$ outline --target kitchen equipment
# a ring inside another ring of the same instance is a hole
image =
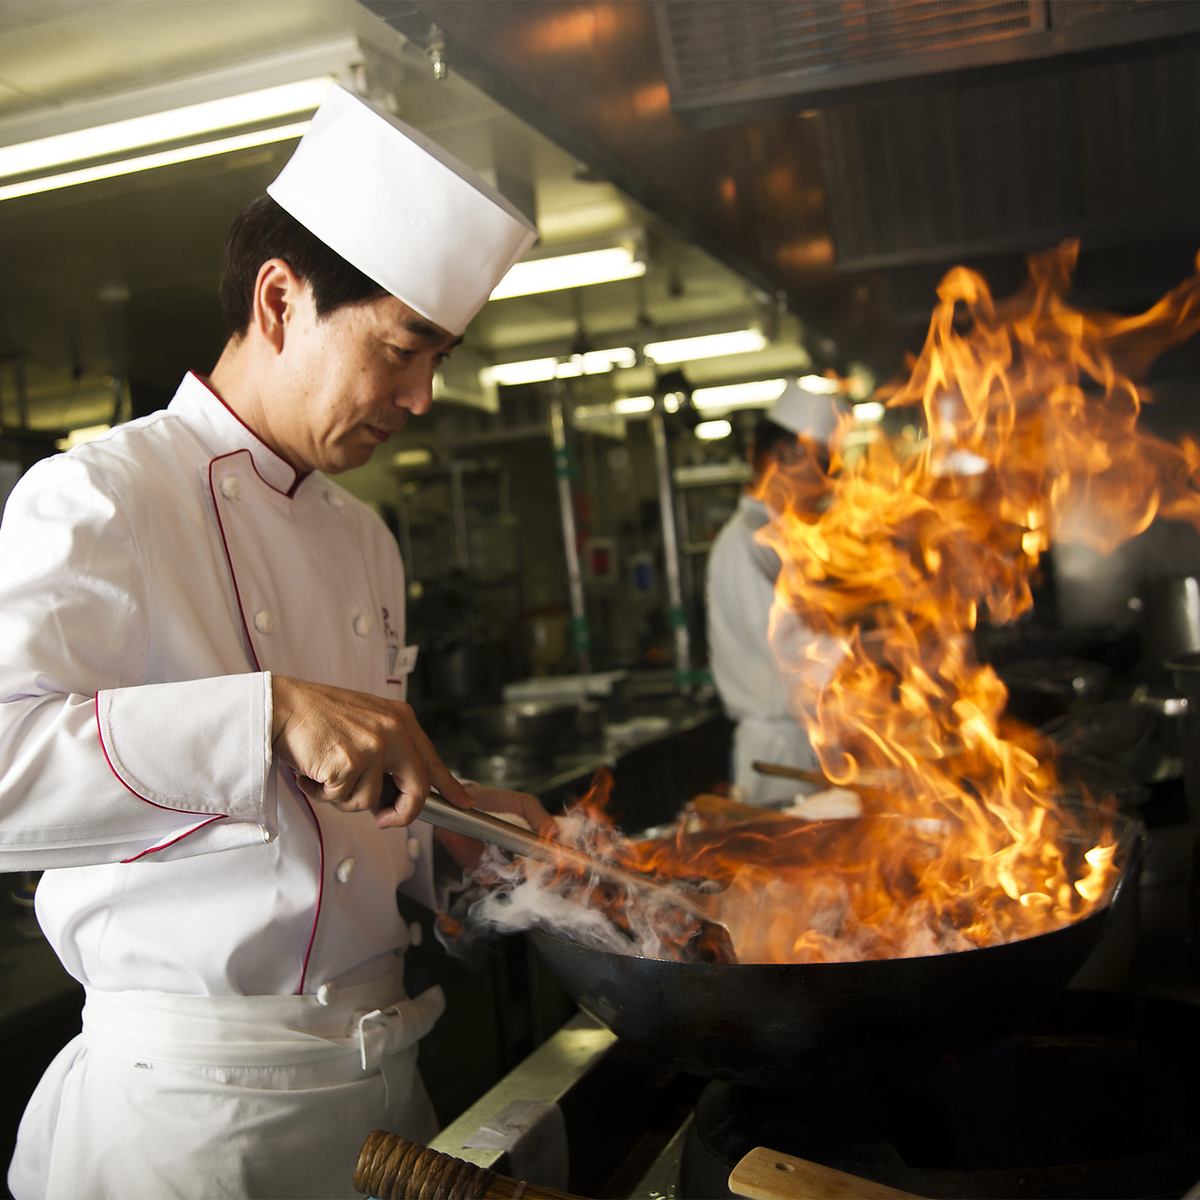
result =
[[[558,866],[569,864],[585,877],[594,876],[605,882],[629,889],[642,896],[687,911],[700,922],[700,943],[707,953],[714,954],[722,961],[734,962],[734,956],[728,931],[721,917],[721,893],[668,887],[634,871],[589,856],[571,847],[552,841],[488,813],[453,805],[438,794],[430,793],[419,817],[438,828],[496,846],[509,852]]]
[[[462,724],[487,748],[521,747],[530,750],[555,750],[567,739],[577,721],[577,706],[572,704],[531,702],[527,701],[469,708],[460,713]]]
[[[1150,670],[1160,670],[1169,660],[1200,651],[1200,577],[1186,576],[1149,580],[1140,587],[1138,596],[1130,600],[1130,607],[1139,614],[1138,627],[1142,651],[1142,666]]]
[[[1111,674],[1110,668],[1101,664],[1067,656],[1008,663],[994,668],[1008,691],[1007,713],[1018,720],[1037,726],[1080,706],[1097,703],[1103,696]]]
[[[378,1128],[369,1133],[360,1150],[353,1177],[355,1189],[364,1195],[412,1200],[428,1197],[452,1196],[467,1200],[581,1200],[574,1195],[526,1181],[519,1181]],[[810,1161],[759,1146],[746,1154],[729,1175],[728,1184],[734,1195],[751,1200],[919,1200],[914,1195]]]
[[[1129,1200],[1181,1196],[1200,1175],[1200,1095],[1195,1086],[1200,1005],[1156,995],[1082,990],[1073,984],[1023,1012],[1005,1036],[964,1048],[931,1047],[919,1054],[911,1047],[887,1044],[818,1063],[796,1088],[781,1092],[711,1081],[696,1100],[683,1141],[678,1196],[711,1200],[732,1194],[725,1182],[745,1155],[761,1145],[920,1196],[978,1200],[1019,1197],[1064,1200]],[[1030,1087],[1034,1080],[1058,1082],[1058,1086]],[[874,1195],[868,1183],[858,1195]]]
[[[1155,712],[1147,691],[1141,691],[1133,696],[1108,700],[1064,715],[1044,725],[1039,732],[1068,755],[1111,763],[1140,783],[1151,784],[1178,777],[1182,769],[1178,751],[1168,743],[1162,728],[1161,714]]]
[[[1200,827],[1200,653],[1192,653],[1177,657],[1167,663],[1176,686],[1176,698],[1160,707],[1160,711],[1182,716],[1183,776],[1190,817],[1192,824]]]
[[[894,1040],[917,1039],[934,1034],[968,1039],[986,1034],[1020,1014],[1031,999],[1067,984],[1104,935],[1137,874],[1141,856],[1140,824],[1118,816],[1120,873],[1107,906],[1068,926],[1031,938],[992,947],[928,957],[806,964],[690,963],[618,955],[578,944],[543,929],[529,933],[548,969],[580,1007],[636,1046],[685,1072],[762,1087],[787,1087],[822,1054]]]

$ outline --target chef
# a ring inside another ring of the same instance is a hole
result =
[[[8,1178],[14,1197],[348,1197],[358,1148],[373,1126],[427,1140],[436,1124],[416,1067],[417,1044],[444,1008],[440,988],[409,997],[402,980],[403,953],[413,937],[395,905],[396,888],[435,907],[441,855],[467,864],[472,845],[413,822],[432,785],[453,802],[515,813],[545,832],[551,820],[531,796],[462,785],[440,760],[403,700],[416,651],[405,640],[405,577],[395,544],[381,520],[328,476],[366,462],[380,443],[430,406],[433,375],[500,278],[536,238],[530,222],[482,180],[408,127],[334,88],[278,179],[234,222],[220,290],[231,337],[210,375],[187,374],[169,407],[31,469],[11,494],[0,532],[0,871],[43,870],[36,907],[44,934],[86,993],[81,1034],[54,1059],[28,1105]]]
[[[828,471],[828,444],[838,422],[838,406],[833,396],[812,394],[791,380],[756,428],[750,453],[754,474],[734,513],[717,535],[707,561],[706,584],[709,663],[716,688],[727,714],[735,721],[732,778],[742,800],[760,805],[793,800],[799,790],[796,781],[756,773],[752,764],[761,761],[811,769],[817,761],[796,710],[797,664],[804,663],[809,680],[831,672],[840,656],[833,643],[808,631],[792,613],[780,613],[772,640],[768,630],[780,560],[759,536],[772,514],[756,493],[771,470],[804,471],[806,466]]]

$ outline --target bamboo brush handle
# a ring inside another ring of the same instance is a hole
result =
[[[354,1187],[362,1194],[382,1200],[518,1200],[581,1200],[566,1193],[514,1180],[382,1130],[374,1130],[367,1137],[360,1151],[354,1174]]]

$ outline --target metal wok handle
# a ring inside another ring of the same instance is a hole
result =
[[[1187,715],[1190,710],[1190,706],[1187,698],[1182,696],[1161,696],[1153,694],[1143,687],[1139,687],[1132,693],[1130,700],[1135,706],[1149,709],[1163,716],[1172,717]]]

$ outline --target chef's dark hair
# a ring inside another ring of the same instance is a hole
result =
[[[784,444],[790,445],[796,442],[797,435],[792,431],[766,417],[761,417],[756,423],[753,434],[751,450],[753,463],[757,466],[777,447]]]
[[[254,284],[261,264],[273,258],[284,259],[297,275],[309,283],[313,293],[317,315],[322,316],[341,307],[386,295],[386,290],[329,248],[268,196],[263,195],[251,202],[234,220],[226,242],[219,294],[228,335],[236,338],[244,334],[250,325]]]

